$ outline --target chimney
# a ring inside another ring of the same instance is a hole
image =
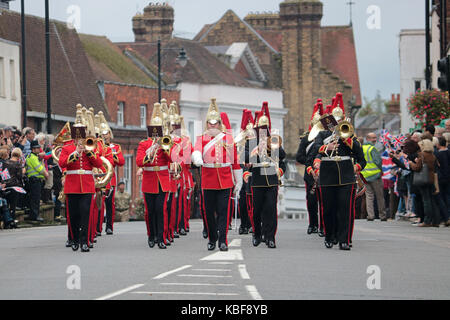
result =
[[[391,96],[391,100],[388,104],[388,113],[393,114],[400,114],[400,94],[392,94]]]
[[[168,41],[172,38],[174,19],[174,9],[166,3],[151,3],[146,7],[144,9],[144,13],[135,15],[132,20],[133,24],[133,31],[135,35],[135,42],[156,42],[159,38],[162,41]]]

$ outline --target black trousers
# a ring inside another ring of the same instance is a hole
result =
[[[16,218],[16,214],[15,216],[16,210],[16,208],[19,197],[19,193],[14,191],[6,195],[6,199],[8,203],[9,207],[10,214],[13,220],[17,219]]]
[[[209,238],[209,241],[215,243],[218,239],[219,244],[224,243],[228,245],[227,238],[231,208],[232,189],[214,190],[204,190],[203,192],[203,198],[206,218],[205,220]]]
[[[314,184],[309,182],[305,181],[306,189],[306,194],[307,208],[309,219],[309,226],[312,227],[319,227],[318,210],[318,206],[319,206],[318,202],[317,187],[315,192],[311,194]]]
[[[351,240],[351,235],[353,228],[353,221],[356,189],[354,184],[340,186],[324,187],[320,188],[323,209],[324,231],[326,241],[331,241],[335,239],[340,243],[349,243]]]
[[[249,217],[247,202],[247,198],[246,191],[241,189],[239,201],[238,207],[239,205],[239,211],[241,227],[244,228],[250,228],[251,226],[250,220]]]
[[[111,187],[110,193],[109,193],[108,197],[105,198],[106,220],[106,229],[110,229],[113,230],[114,217],[115,213],[115,206],[113,202],[114,201],[115,193],[115,187]]]
[[[70,238],[76,243],[85,244],[89,244],[88,238],[89,232],[89,226],[91,206],[93,199],[93,194],[66,194],[68,206],[67,215],[67,221],[69,226]]]
[[[164,204],[168,198],[168,193],[162,191],[161,187],[159,187],[159,193],[157,194],[144,193],[144,197],[146,209],[146,213],[145,217],[147,228],[147,233],[148,237],[154,239],[158,243],[164,243],[164,227],[165,223],[164,218]]]
[[[29,179],[29,189],[30,187],[29,196],[31,214],[31,218],[32,220],[36,220],[39,216],[40,208],[41,192],[43,185],[43,181],[40,179],[33,177]]]
[[[275,237],[277,229],[277,222],[278,218],[277,213],[278,185],[271,187],[252,187],[253,203],[253,215],[254,237],[260,238],[263,234],[267,241],[275,241]]]

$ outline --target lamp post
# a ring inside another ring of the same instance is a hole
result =
[[[21,54],[22,60],[22,103],[23,117],[22,126],[24,129],[27,125],[27,88],[26,83],[27,85],[26,76],[26,57],[25,34],[25,9],[24,0],[21,0],[21,36],[22,56]]]
[[[50,47],[49,14],[49,0],[45,0],[45,26],[46,48],[46,63],[47,97],[47,133],[50,134],[51,132],[51,91],[50,68]]]
[[[186,52],[183,48],[161,48],[161,41],[162,40],[158,39],[157,48],[158,48],[157,52],[158,62],[157,61],[158,67],[158,101],[160,102],[162,98],[162,87],[161,83],[162,81],[161,60],[161,54],[162,50],[179,50],[179,54],[176,60],[177,62],[182,68],[186,66],[188,59]]]

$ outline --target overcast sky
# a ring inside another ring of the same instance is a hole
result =
[[[350,11],[347,3],[351,1],[356,3],[353,7],[353,25],[354,29],[362,96],[370,98],[374,97],[379,89],[383,98],[390,99],[391,93],[400,93],[400,87],[398,37],[401,29],[425,28],[425,0],[321,0],[324,4],[324,16],[322,20],[322,26],[349,24]],[[74,13],[70,10],[74,5],[78,7],[80,12],[80,25],[79,32],[106,36],[114,42],[127,41],[134,41],[131,19],[138,11],[142,12],[144,7],[149,4],[149,0],[50,0],[50,15],[52,19],[67,21]],[[204,25],[215,22],[230,8],[242,18],[250,12],[278,11],[281,0],[171,0],[166,1],[175,8],[175,23],[174,27],[176,36],[192,39]],[[26,13],[39,16],[44,16],[44,0],[25,0]],[[20,0],[11,1],[11,10],[20,11]]]

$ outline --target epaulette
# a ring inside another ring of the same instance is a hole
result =
[[[309,132],[307,132],[303,133],[301,136],[300,134],[300,139],[302,139],[308,135],[309,135]]]

